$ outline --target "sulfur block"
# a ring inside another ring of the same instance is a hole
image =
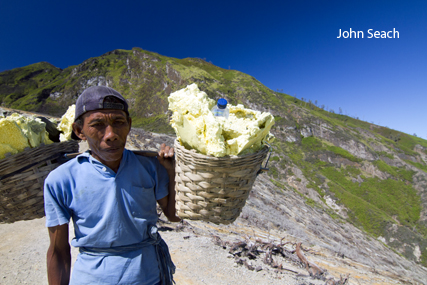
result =
[[[168,97],[169,105],[169,109],[173,112],[170,124],[174,129],[180,142],[188,149],[194,149],[203,154],[212,155],[218,157],[222,157],[228,155],[238,155],[257,151],[263,146],[263,142],[272,138],[272,136],[269,131],[274,124],[274,117],[269,113],[247,109],[242,105],[233,106],[229,104],[228,106],[230,114],[228,119],[221,117],[215,117],[211,111],[212,107],[215,105],[215,101],[211,99],[193,83],[184,88],[173,93]]]
[[[17,123],[14,121],[4,118],[0,120],[0,144],[5,144],[19,151],[23,151],[26,147],[30,147],[29,143],[27,138]]]
[[[18,153],[18,150],[14,148],[7,144],[4,144],[0,143],[0,159],[3,159],[7,153],[11,153],[12,155]]]
[[[35,117],[31,116],[28,117],[15,113],[5,119],[16,122],[21,129],[24,134],[27,138],[30,146],[33,148],[38,146],[42,143],[47,144],[52,143],[49,139],[47,142],[45,138],[46,134],[46,124],[39,119]]]
[[[71,140],[72,125],[74,121],[75,113],[75,106],[74,104],[70,106],[69,107],[66,112],[61,118],[61,120],[58,126],[58,129],[64,133],[60,133],[60,141],[62,142],[66,141]]]

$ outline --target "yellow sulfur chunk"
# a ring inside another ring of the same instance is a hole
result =
[[[0,120],[0,144],[5,144],[10,146],[18,151],[23,151],[26,147],[30,147],[29,143],[27,138],[21,129],[16,122],[4,118]]]
[[[60,134],[60,141],[62,142],[66,141],[71,140],[72,125],[74,121],[75,113],[75,106],[74,104],[70,106],[69,107],[66,112],[61,118],[61,120],[58,126],[58,130],[64,132]]]
[[[0,119],[0,158],[4,158],[6,153],[11,152],[9,153],[15,154],[23,150],[27,147],[35,148],[41,144],[47,144],[54,143],[48,138],[48,134],[45,128],[46,124],[39,119],[32,116],[28,117],[15,113],[7,117]]]
[[[173,111],[171,123],[179,139],[184,146],[189,149],[195,149],[204,154],[213,155],[219,157],[227,155],[224,138],[221,134],[222,132],[221,124],[216,119],[210,110],[215,104],[214,100],[208,98],[206,93],[199,90],[196,84],[191,84],[185,88],[177,91],[171,94],[168,99],[169,103],[169,109]]]
[[[233,106],[229,104],[229,115],[228,119],[214,116],[210,109],[216,104],[214,100],[208,98],[206,93],[199,90],[195,83],[173,93],[169,97],[169,108],[173,113],[171,120],[171,124],[175,131],[181,143],[188,149],[195,149],[201,153],[218,157],[222,157],[226,155],[238,155],[257,151],[263,146],[263,142],[269,140],[273,137],[269,132],[274,123],[274,118],[271,114],[247,109],[242,105]]]
[[[27,138],[29,143],[32,148],[36,147],[43,143],[44,144],[54,143],[48,139],[47,133],[45,128],[46,124],[39,119],[32,116],[28,117],[15,113],[5,119],[16,122],[21,129],[24,134]]]
[[[238,105],[236,106],[229,106],[230,110],[229,120],[224,120],[223,130],[224,128],[223,134],[225,138],[231,154],[241,154],[246,150],[252,150],[246,152],[251,152],[258,151],[262,146],[267,137],[267,141],[271,141],[273,137],[269,132],[271,128],[275,123],[274,118],[270,113],[256,111],[249,109],[245,109],[243,105]]]
[[[0,143],[0,159],[3,159],[7,153],[11,153],[12,155],[18,153],[18,150],[12,147],[8,144],[4,144]]]

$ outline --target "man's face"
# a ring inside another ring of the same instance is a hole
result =
[[[92,152],[92,156],[99,160],[99,161],[113,169],[119,166],[126,142],[127,136],[131,127],[131,119],[128,120],[126,113],[120,110],[97,110],[88,112],[83,115],[83,127],[81,130],[77,130],[76,134],[82,139],[87,141]],[[74,129],[76,126],[72,125]]]

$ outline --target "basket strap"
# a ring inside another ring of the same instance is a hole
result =
[[[267,159],[264,167],[263,168],[261,163],[261,166],[256,175],[257,176],[262,173],[265,172],[266,172],[270,169],[266,166],[268,166],[268,161],[269,163],[270,156],[272,152],[272,148],[271,145],[266,142],[264,143],[267,145],[268,145],[269,152],[268,153]]]
[[[132,150],[132,151],[134,154],[148,157],[154,157],[158,155],[158,152],[154,151],[146,150]],[[68,153],[64,155],[67,158],[71,159],[83,153]]]

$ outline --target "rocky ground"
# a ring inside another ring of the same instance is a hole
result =
[[[356,228],[340,219],[333,219],[321,209],[313,208],[305,203],[301,197],[289,189],[280,189],[271,183],[266,174],[258,177],[240,217],[231,225],[217,225],[205,222],[193,221],[171,224],[164,222],[159,223],[162,235],[169,246],[173,260],[177,267],[175,278],[177,284],[332,284],[348,276],[347,284],[427,284],[427,269],[403,258],[388,248],[380,241],[366,235]],[[0,284],[47,284],[45,259],[45,255],[48,245],[48,235],[42,219],[0,225]],[[129,136],[128,148],[156,150],[162,142],[173,145],[173,137],[149,133],[135,128]],[[297,242],[302,242],[302,253],[312,265],[320,268],[323,273],[316,278],[311,275],[295,253]],[[74,261],[78,251],[73,248],[72,253]],[[81,151],[86,148],[82,144]]]

